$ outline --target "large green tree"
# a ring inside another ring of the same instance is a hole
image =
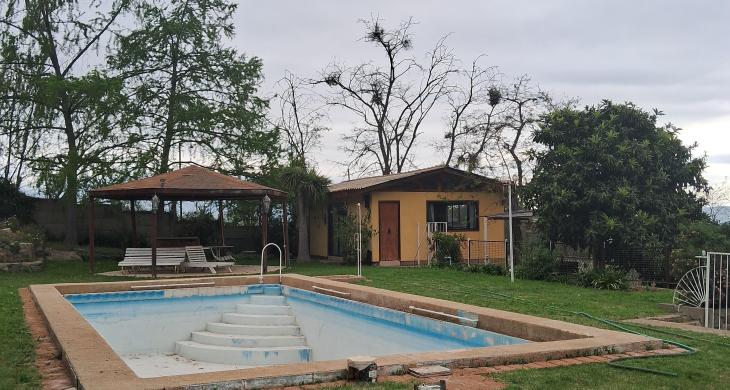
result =
[[[130,32],[119,38],[109,59],[111,65],[125,81],[131,104],[126,110],[134,129],[142,134],[144,140],[138,144],[138,159],[142,170],[152,173],[161,173],[170,170],[178,159],[174,156],[179,148],[184,160],[242,175],[256,169],[277,154],[277,133],[266,129],[263,117],[268,102],[255,95],[262,78],[260,58],[248,58],[224,43],[233,36],[232,15],[236,8],[236,4],[223,0],[190,0],[175,2],[147,0],[135,4],[136,27]]]
[[[0,25],[2,29],[2,68],[15,74],[4,78],[21,77],[2,93],[2,100],[19,102],[14,109],[32,110],[32,122],[21,121],[17,130],[36,132],[27,136],[36,138],[41,146],[34,151],[34,156],[25,156],[34,170],[36,184],[50,196],[63,196],[65,201],[66,225],[65,243],[77,244],[77,200],[80,190],[101,178],[109,177],[111,163],[125,152],[126,141],[111,129],[121,100],[121,80],[106,76],[103,70],[93,66],[96,49],[107,40],[117,20],[127,8],[129,0],[117,0],[108,2],[64,0],[45,0],[25,1],[11,0],[0,3]]]
[[[589,248],[598,259],[605,245],[638,247],[648,245],[660,245],[666,255],[675,244],[679,227],[684,223],[701,215],[701,192],[706,190],[707,184],[702,175],[705,164],[704,159],[692,156],[692,147],[684,146],[678,136],[678,129],[670,124],[662,126],[657,125],[658,112],[649,113],[630,103],[620,104],[605,101],[598,105],[579,110],[568,108],[555,110],[547,115],[543,125],[534,133],[534,141],[546,147],[534,154],[536,164],[532,180],[525,188],[526,201],[535,209],[540,226],[552,240],[564,242],[574,247]]]

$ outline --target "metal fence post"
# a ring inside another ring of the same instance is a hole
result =
[[[709,310],[710,276],[710,257],[709,253],[705,252],[706,263],[705,286],[705,327],[710,327],[709,320]]]
[[[471,250],[471,243],[470,245],[471,240],[469,237],[467,240],[467,247],[468,245],[467,254],[467,266],[470,266]]]

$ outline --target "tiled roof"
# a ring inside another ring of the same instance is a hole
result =
[[[440,165],[416,170],[407,172],[385,175],[368,177],[350,180],[330,185],[329,192],[335,192],[361,190],[376,186],[424,174],[426,174],[442,170],[490,181],[495,179],[491,179],[444,165]]]
[[[359,190],[385,183],[418,175],[419,174],[435,171],[445,167],[442,165],[406,172],[393,174],[360,178],[346,181],[330,185],[329,188],[330,192],[346,191],[351,190]]]
[[[96,197],[116,199],[137,199],[148,198],[155,194],[182,199],[188,194],[194,199],[212,199],[239,198],[249,194],[253,197],[267,195],[280,197],[285,196],[285,192],[255,183],[242,180],[235,177],[225,175],[199,166],[192,165],[178,170],[124,183],[107,186],[89,191],[92,196]]]

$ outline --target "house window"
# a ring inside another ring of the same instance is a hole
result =
[[[448,231],[479,231],[478,218],[478,201],[432,201],[427,203],[427,222],[447,222]]]

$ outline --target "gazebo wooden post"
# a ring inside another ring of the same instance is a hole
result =
[[[94,241],[95,219],[95,197],[89,197],[88,230],[89,228],[88,237],[89,241],[88,248],[88,265],[90,273],[94,273],[95,269],[95,245]]]
[[[261,238],[262,252],[268,241],[268,212],[265,211],[263,206],[261,209]],[[264,273],[268,272],[268,256],[264,253],[262,253],[263,261],[262,259],[263,267],[263,271]]]
[[[288,224],[287,201],[285,197],[282,203],[283,212],[282,214],[283,232],[283,257],[284,257],[283,261],[286,266],[289,266],[289,251]]]
[[[221,246],[225,245],[224,233],[224,229],[223,208],[223,200],[219,200],[218,203],[218,218],[219,222],[220,238],[220,244]]]
[[[132,247],[137,247],[139,246],[139,242],[137,233],[137,229],[136,212],[135,200],[130,200],[130,214],[131,218],[132,238]]]

